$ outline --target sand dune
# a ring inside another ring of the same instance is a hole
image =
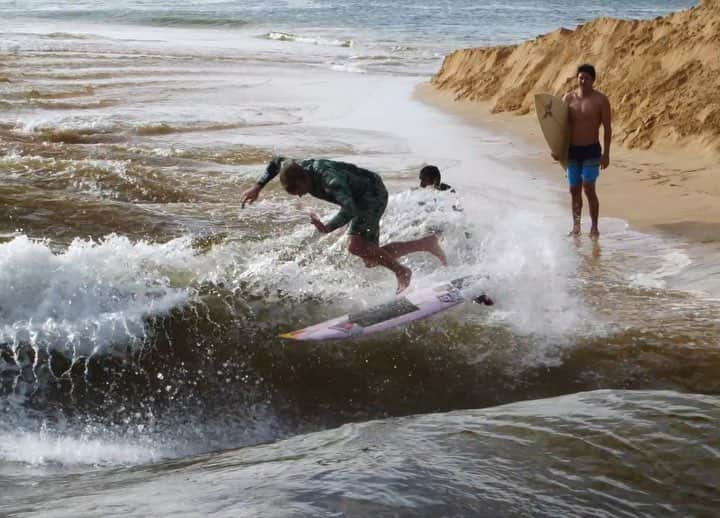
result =
[[[720,0],[703,0],[699,5],[688,10],[646,21],[635,21],[600,18],[570,30],[563,28],[518,45],[458,50],[447,56],[431,83],[437,88],[449,91],[459,100],[490,102],[492,112],[528,113],[533,107],[533,95],[539,92],[564,93],[574,87],[576,65],[585,62],[594,64],[598,72],[596,87],[609,97],[613,109],[614,141],[629,148],[662,149],[666,146],[689,148],[704,155],[720,155]]]

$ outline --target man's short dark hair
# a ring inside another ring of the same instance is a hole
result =
[[[596,77],[596,72],[594,66],[586,63],[579,66],[578,66],[576,75],[578,75],[583,72],[588,74],[594,81]]]
[[[435,182],[436,180],[440,180],[441,176],[439,169],[433,165],[428,165],[423,167],[420,171],[419,179],[426,180],[431,182]]]

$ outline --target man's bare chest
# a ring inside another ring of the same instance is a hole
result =
[[[601,112],[599,104],[592,99],[579,99],[575,98],[570,101],[568,106],[571,119],[576,120],[596,120],[600,118],[600,114]]]

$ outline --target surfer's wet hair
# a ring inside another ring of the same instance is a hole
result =
[[[298,164],[290,160],[284,160],[280,168],[279,177],[281,183],[287,192],[294,193],[304,186],[307,178],[307,172]]]
[[[576,75],[578,75],[583,72],[588,74],[594,81],[596,77],[596,72],[594,66],[586,63],[579,66],[578,66]]]

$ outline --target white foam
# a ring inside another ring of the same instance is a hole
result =
[[[0,42],[0,52],[4,54],[18,54],[22,47],[20,43],[16,41],[7,39],[2,39]]]
[[[88,434],[80,434],[73,436],[58,435],[46,430],[38,432],[9,432],[0,434],[0,460],[23,463],[35,466],[52,465],[61,465],[67,467],[86,465],[95,466],[126,466],[150,463],[169,457],[168,453],[151,445],[143,445],[136,439],[131,441],[115,439],[107,440],[95,438]]]
[[[43,130],[59,130],[84,131],[96,133],[106,133],[114,130],[119,116],[109,117],[103,114],[64,114],[48,115],[44,112],[40,112],[17,121],[16,130],[21,133],[28,134]],[[85,110],[91,112],[94,110]]]
[[[487,251],[484,265],[490,278],[490,288],[497,292],[497,309],[506,312],[504,322],[520,334],[552,337],[572,337],[590,332],[593,321],[575,287],[578,258],[564,238],[562,230],[540,220],[534,212],[507,208],[499,211],[495,207],[496,217],[489,219],[484,238],[484,245]]]
[[[354,43],[352,39],[340,39],[317,37],[304,36],[290,33],[273,31],[266,34],[265,37],[270,40],[285,41],[303,43],[314,45],[321,45],[339,47],[352,47]]]
[[[680,250],[671,250],[660,258],[660,265],[651,272],[641,272],[630,275],[631,285],[639,287],[658,289],[664,289],[667,285],[667,279],[675,276],[681,273],[691,265],[692,261],[686,253]]]
[[[355,73],[362,74],[366,73],[366,71],[357,65],[349,63],[334,63],[330,65],[331,70],[335,70],[335,71]]]
[[[49,243],[20,236],[0,245],[0,323],[0,340],[11,343],[26,341],[33,343],[43,340],[58,347],[63,345],[78,354],[86,354],[113,343],[126,344],[129,340],[144,337],[144,318],[165,314],[186,301],[194,291],[185,285],[175,285],[172,276],[198,265],[188,239],[177,239],[164,244],[153,244],[142,241],[132,242],[126,237],[112,235],[100,241],[75,239],[66,251],[54,252]]]

